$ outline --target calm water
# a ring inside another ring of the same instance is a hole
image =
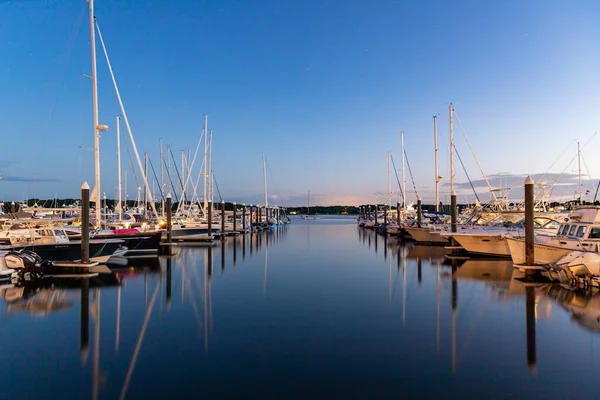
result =
[[[175,256],[123,268],[89,281],[59,281],[52,286],[35,289],[10,288],[2,291],[1,329],[0,398],[168,398],[283,398],[492,397],[600,397],[596,382],[600,365],[600,297],[590,297],[551,285],[526,285],[512,278],[512,263],[504,261],[472,260],[454,266],[444,257],[443,249],[403,245],[357,228],[354,219],[337,217],[310,221],[294,219],[291,226],[252,236],[225,239],[224,245],[180,247]]]

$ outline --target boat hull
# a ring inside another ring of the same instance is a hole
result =
[[[412,227],[406,226],[405,229],[410,236],[418,243],[435,244],[443,245],[448,243],[448,239],[440,235],[440,233],[436,231],[432,231],[430,228],[426,228]]]
[[[489,256],[510,258],[511,256],[507,241],[502,235],[465,235],[458,234],[451,237],[457,242],[468,252],[473,254]]]
[[[26,246],[11,246],[10,249],[15,250],[28,249],[38,254],[42,259],[52,261],[73,261],[81,259],[81,241],[71,241],[67,243],[45,244],[37,244]],[[115,252],[119,248],[125,243],[121,240],[100,240],[95,239],[90,240],[89,249],[90,261],[94,262],[105,263]]]
[[[563,248],[561,247],[538,243],[534,243],[534,264],[539,265],[546,265],[556,262],[569,253],[576,249]],[[511,256],[513,263],[521,265],[526,263],[525,248],[525,241],[522,239],[506,238],[510,251]]]

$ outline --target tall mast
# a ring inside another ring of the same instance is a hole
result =
[[[147,196],[150,190],[150,188],[146,186],[146,190],[144,192],[144,198],[143,196],[144,204],[144,216],[147,216]],[[148,152],[145,152],[144,171],[145,176],[148,176]],[[147,184],[147,182],[144,183]]]
[[[388,150],[388,210],[392,209],[391,208],[392,203],[391,184],[391,172],[390,167],[391,151]]]
[[[405,163],[404,142],[404,133],[402,130],[401,135],[401,157],[402,165],[401,169],[402,181],[402,190],[404,198],[403,201],[403,207],[405,210],[406,206],[406,188],[405,171],[404,167]]]
[[[433,116],[434,130],[434,149],[435,171],[435,208],[436,212],[439,212],[439,184],[440,180],[438,166],[438,155],[437,132],[437,116]]]
[[[213,132],[214,131],[210,130],[209,140],[208,159],[209,160],[208,167],[208,175],[209,173],[208,180],[209,181],[208,188],[208,197],[212,204],[213,200],[213,188],[212,190],[213,184],[212,163],[212,140]]]
[[[453,107],[451,102],[449,105],[449,129],[450,145],[449,143],[450,151],[449,157],[450,171],[450,191],[452,195],[454,192],[454,179],[453,156],[453,146],[454,148],[453,141]]]
[[[164,186],[163,165],[163,153],[162,138],[159,138],[160,158],[160,173],[161,185],[160,189],[161,193],[161,215],[164,219],[165,212],[164,205],[165,207],[163,194],[164,192]]]
[[[116,118],[117,142],[117,153],[118,157],[117,161],[118,177],[118,202],[119,218],[119,222],[123,221],[122,220],[122,196],[121,173],[121,162],[120,139],[120,118],[118,115]]]
[[[94,21],[95,17],[94,12],[94,0],[87,0],[89,4],[90,28],[91,55],[92,69],[93,97],[93,112],[94,134],[94,150],[95,186],[90,200],[95,202],[95,218],[97,226],[100,226],[101,219],[101,215],[100,211],[101,207],[100,198],[100,160],[99,137],[99,127],[98,107],[97,84],[96,55]]]
[[[171,193],[175,193],[173,191],[173,188],[171,176],[171,159],[170,155],[171,155],[170,145],[171,144],[167,145],[167,174],[169,178],[169,184],[170,190],[167,192]]]
[[[208,115],[205,115],[204,118],[204,175],[204,204],[203,206],[205,215],[207,215],[208,207],[208,189],[207,185],[208,175],[208,161],[207,157],[208,143],[208,138],[207,123]]]
[[[308,190],[307,208],[307,215],[310,215],[310,190]]]
[[[267,186],[266,167],[266,163],[264,153],[262,153],[263,161],[263,169],[264,187],[265,203],[265,207],[268,207],[268,203]]]
[[[579,204],[582,205],[582,187],[581,168],[581,155],[580,142],[577,143],[578,147],[578,166],[579,186]]]

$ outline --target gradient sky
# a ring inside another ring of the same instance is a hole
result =
[[[496,176],[497,185],[522,181],[527,173],[567,172],[565,183],[552,192],[565,201],[573,196],[577,141],[587,142],[600,126],[600,3],[596,1],[360,1],[356,0],[172,1],[95,0],[95,8],[139,150],[148,151],[157,169],[160,137],[180,160],[181,149],[194,148],[202,129],[203,113],[209,113],[209,127],[214,130],[213,168],[222,196],[229,201],[255,203],[263,201],[261,152],[265,152],[272,175],[269,179],[270,195],[277,196],[275,185],[287,205],[304,205],[310,188],[312,204],[352,204],[381,201],[387,196],[387,153],[389,149],[400,169],[400,132],[405,131],[405,147],[419,193],[425,202],[433,200],[433,115],[439,114],[440,173],[448,178],[448,105],[451,101],[486,174]],[[0,115],[3,143],[0,158],[0,199],[15,200],[30,197],[77,197],[83,180],[93,183],[93,141],[91,81],[81,75],[91,73],[88,12],[85,0],[0,0],[0,89]],[[116,158],[115,117],[120,113],[104,57],[98,41],[99,122],[110,127],[101,137],[102,191],[116,198]],[[600,159],[594,156],[600,145],[600,138],[594,136],[582,153],[593,181],[586,180],[586,188],[592,189],[600,176]],[[481,185],[481,175],[455,120],[456,145],[472,179]],[[467,184],[459,187],[459,202],[473,199]],[[135,198],[135,185],[129,170],[129,198]],[[456,182],[467,181],[456,160]],[[407,170],[408,200],[416,198]],[[482,200],[490,198],[484,186],[477,186]],[[443,186],[442,201],[448,200],[448,188]],[[394,203],[399,191],[393,179]],[[124,148],[123,166],[130,165]]]

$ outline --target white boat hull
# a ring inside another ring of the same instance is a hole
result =
[[[406,226],[405,229],[411,236],[416,242],[429,243],[435,243],[444,244],[448,243],[448,239],[440,235],[440,232],[426,228],[410,227]]]
[[[506,239],[499,235],[462,235],[458,234],[452,236],[464,249],[470,253],[483,255],[487,255],[499,257],[511,257],[510,250]]]
[[[569,253],[578,249],[572,249],[549,245],[548,244],[534,243],[534,264],[539,265],[546,265],[556,262]],[[525,264],[526,260],[525,251],[525,243],[524,239],[506,238],[509,248],[511,257],[514,264]]]

